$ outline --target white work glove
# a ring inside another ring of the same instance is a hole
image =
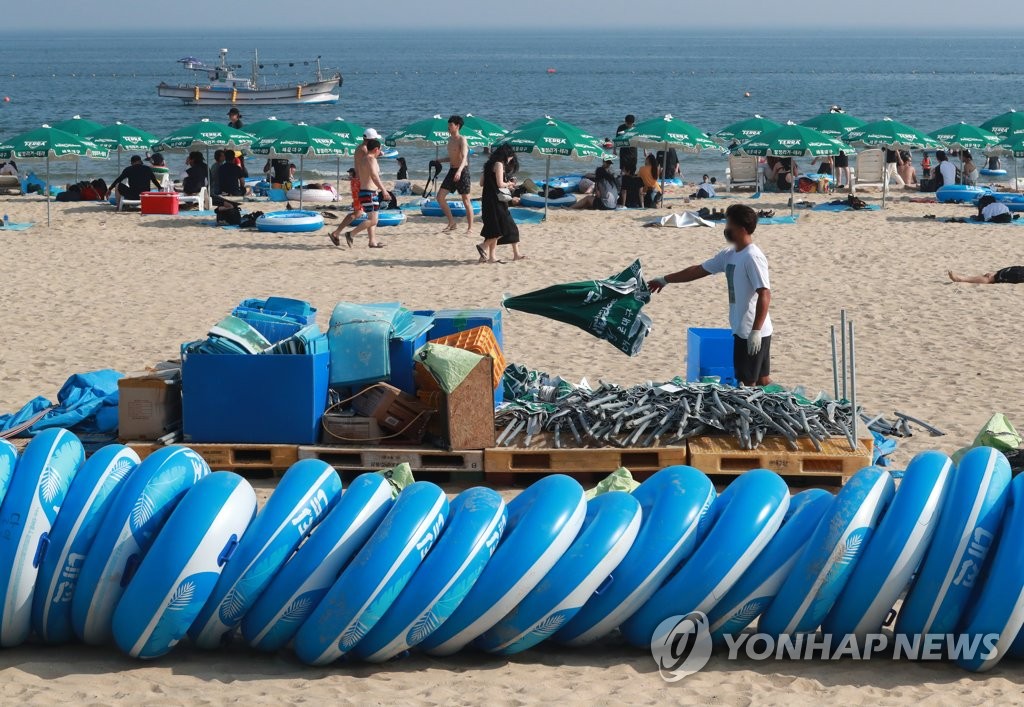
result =
[[[662,276],[653,278],[649,281],[648,286],[655,292],[659,291],[667,286],[668,282],[666,276]]]
[[[757,354],[761,350],[762,335],[760,330],[752,330],[747,341],[747,346],[748,354],[752,356]]]

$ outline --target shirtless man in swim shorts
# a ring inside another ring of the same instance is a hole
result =
[[[470,198],[471,181],[468,161],[469,150],[466,138],[460,135],[460,131],[464,124],[463,117],[456,115],[449,117],[448,126],[450,136],[447,147],[447,157],[438,161],[448,162],[451,166],[440,187],[437,197],[441,211],[448,220],[448,225],[443,232],[450,232],[457,229],[457,223],[452,215],[446,199],[447,195],[452,192],[457,192],[461,197],[466,209],[467,223],[467,233],[473,230],[473,213]]]
[[[362,211],[366,213],[367,219],[353,230],[345,233],[346,242],[351,247],[355,235],[365,229],[368,235],[370,248],[383,248],[384,244],[378,242],[375,237],[381,196],[386,200],[390,200],[390,194],[382,183],[377,159],[381,153],[381,142],[377,139],[366,139],[364,142],[365,152],[362,156],[357,151],[355,167],[360,186],[358,197]]]
[[[352,211],[346,215],[339,226],[327,235],[335,247],[340,245],[339,235],[357,219],[361,217],[364,213],[359,197],[361,186],[357,170],[359,165],[367,160],[367,142],[372,139],[376,140],[380,139],[379,133],[373,128],[367,128],[364,132],[363,141],[354,153],[355,168],[349,170],[351,195],[352,195]]]

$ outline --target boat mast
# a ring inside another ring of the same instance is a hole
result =
[[[258,68],[258,49],[254,49],[254,58],[252,66],[252,75],[251,80],[252,88],[257,88]]]
[[[322,82],[321,63],[321,57],[318,55],[316,58],[316,82]]]

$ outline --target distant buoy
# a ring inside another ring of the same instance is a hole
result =
[[[548,68],[547,71],[548,74],[553,74],[557,73],[556,69],[554,68]]]
[[[11,99],[10,98],[9,96],[4,96],[3,100],[4,101],[2,102],[9,103]]]
[[[749,92],[745,92],[744,95],[745,98],[749,98],[751,97],[751,93]]]

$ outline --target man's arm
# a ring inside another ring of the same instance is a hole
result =
[[[707,276],[711,274],[701,264],[693,265],[682,270],[668,275],[653,279],[648,282],[648,286],[653,293],[657,293],[670,283],[684,283],[693,281]]]
[[[759,288],[757,291],[757,298],[754,321],[751,329],[759,331],[762,329],[768,315],[771,301],[771,291],[767,288]]]
[[[459,166],[456,175],[456,180],[461,178],[463,170],[467,167],[468,157],[468,142],[466,138],[460,136],[458,149],[459,151]]]
[[[378,191],[382,192],[385,198],[390,198],[390,194],[384,186],[380,177],[379,167],[375,162],[371,170],[371,182],[376,186]]]
[[[125,168],[115,180],[109,187],[108,191],[111,191],[125,179],[127,175],[128,168]]]

